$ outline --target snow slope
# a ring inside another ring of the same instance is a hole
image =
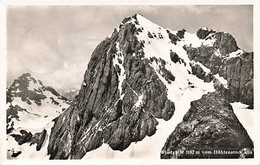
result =
[[[255,111],[251,109],[247,109],[248,105],[240,103],[241,102],[233,102],[235,103],[231,103],[233,110],[239,120],[244,127],[247,131],[248,134],[252,140],[253,141],[255,142],[257,138],[256,134],[254,132],[254,125]]]
[[[18,112],[19,120],[12,118],[11,122],[14,122],[14,129],[23,128],[27,128],[38,129],[42,128],[48,124],[53,119],[62,113],[62,109],[64,108],[64,109],[68,107],[68,105],[65,101],[61,101],[58,106],[52,103],[51,97],[55,100],[59,100],[59,98],[48,91],[47,90],[44,94],[47,98],[43,100],[40,106],[39,106],[35,103],[33,101],[31,105],[30,105],[23,101],[22,101],[20,97],[15,97],[11,104],[13,106],[18,105],[22,108],[27,110],[29,112],[19,111]],[[40,118],[40,123],[39,121]]]

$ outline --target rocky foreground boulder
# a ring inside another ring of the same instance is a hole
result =
[[[191,107],[184,117],[182,122],[178,125],[168,138],[161,152],[161,158],[166,159],[179,158],[177,159],[186,158],[232,158],[253,157],[253,143],[246,131],[234,113],[231,105],[218,93],[214,92],[205,95],[200,99],[191,103]]]

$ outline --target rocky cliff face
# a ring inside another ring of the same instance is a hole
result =
[[[201,39],[209,39],[214,37],[216,41],[212,47],[202,46],[196,48],[192,47],[192,45],[184,47],[187,52],[188,56],[190,60],[197,61],[204,65],[210,71],[206,74],[201,67],[197,66],[193,66],[193,74],[195,74],[200,78],[206,81],[210,81],[215,78],[211,76],[217,74],[222,77],[227,81],[226,87],[216,85],[217,90],[221,91],[222,95],[231,102],[241,102],[249,105],[250,108],[253,108],[253,53],[249,53],[239,49],[234,38],[230,34],[221,32],[217,32],[212,30],[206,29],[198,29],[197,36]]]
[[[177,109],[188,112],[189,103],[199,98],[208,92],[219,91],[230,101],[239,101],[253,105],[253,85],[252,54],[244,52],[238,48],[233,37],[229,34],[206,29],[200,29],[197,34],[191,34],[183,30],[174,32],[154,24],[140,15],[134,15],[123,20],[118,29],[115,29],[111,36],[107,38],[99,44],[93,53],[87,69],[78,95],[71,106],[55,119],[55,124],[52,129],[48,149],[51,159],[81,159],[89,152],[99,147],[105,143],[114,150],[124,151],[132,142],[142,141],[147,136],[153,136],[157,131],[157,127],[160,119],[167,121],[171,119]],[[226,133],[221,133],[209,144],[219,141],[230,142],[226,138],[241,132],[242,127],[224,101],[209,99],[214,105],[209,109],[205,110],[209,115],[201,129],[212,122],[220,121],[222,125],[220,131],[224,131],[224,125],[233,127]],[[222,109],[214,109],[218,105],[223,106],[223,113],[218,116],[210,116],[211,112]],[[183,109],[179,108],[183,96],[188,96]],[[244,136],[240,146],[252,146],[243,143],[250,137]],[[174,138],[175,134],[168,139],[167,144]],[[193,123],[197,119],[190,117]],[[226,114],[233,118],[228,120]],[[235,125],[229,125],[231,120]],[[239,142],[232,141],[235,145]],[[207,140],[211,139],[210,135]],[[216,144],[222,145],[218,142]]]
[[[242,157],[245,155],[248,157],[253,157],[253,143],[246,131],[236,117],[231,106],[218,92],[214,92],[205,95],[200,99],[191,103],[191,107],[184,117],[182,122],[178,125],[172,134],[170,135],[162,149],[161,158],[165,159],[174,158],[237,158]]]
[[[59,115],[69,106],[68,100],[55,91],[52,87],[48,86],[44,86],[41,81],[34,78],[28,73],[26,73],[15,79],[11,86],[7,88],[7,120],[8,158],[12,159],[17,158],[30,158],[31,151],[35,152],[41,150],[45,150],[45,156],[47,153],[47,147],[45,143],[46,148],[42,149],[44,142],[48,141],[48,137],[50,133],[51,121]],[[29,146],[33,145],[36,144],[36,146],[27,148]]]

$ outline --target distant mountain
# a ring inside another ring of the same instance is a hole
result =
[[[253,53],[246,52],[238,47],[236,42],[231,34],[204,28],[199,29],[194,35],[183,29],[176,31],[171,31],[153,23],[141,15],[137,14],[123,20],[117,29],[96,47],[89,62],[79,93],[72,105],[56,118],[50,137],[48,148],[49,159],[88,159],[96,152],[105,154],[109,157],[130,157],[138,158],[142,155],[146,157],[159,158],[191,158],[186,155],[178,157],[168,154],[180,150],[187,151],[195,148],[200,151],[204,150],[225,149],[238,151],[233,155],[218,154],[218,158],[226,157],[239,158],[244,150],[253,151],[253,143],[247,132],[236,117],[230,103],[237,102],[247,104],[249,108],[253,109]],[[216,158],[216,155],[206,154],[202,155],[193,155],[192,158]],[[122,152],[112,152],[117,150]],[[254,156],[249,153],[249,157]]]
[[[48,138],[50,134],[50,130],[54,123],[52,120],[62,113],[69,105],[68,99],[62,96],[58,93],[50,86],[44,86],[42,82],[33,78],[28,72],[15,79],[11,86],[7,88],[7,123],[8,145],[7,143],[8,151],[8,158],[13,159],[18,157],[21,158],[31,158],[33,154],[41,158],[47,156],[47,152]],[[35,145],[37,146],[30,146]]]

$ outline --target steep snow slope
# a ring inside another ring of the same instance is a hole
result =
[[[171,72],[175,78],[175,82],[167,83],[165,79],[160,75],[160,63],[159,65],[155,62],[152,63],[152,66],[162,81],[167,86],[169,99],[174,102],[178,100],[180,96],[187,92],[184,90],[189,88],[191,83],[197,88],[198,88],[202,91],[206,91],[213,88],[212,83],[206,83],[196,77],[195,75],[189,74],[191,71],[191,67],[187,64],[191,63],[186,52],[183,48],[183,46],[189,44],[194,43],[202,45],[204,42],[204,40],[190,40],[186,41],[185,38],[175,44],[170,41],[172,40],[168,37],[170,32],[170,30],[167,34],[167,30],[151,22],[145,18],[140,15],[137,15],[137,19],[139,22],[140,26],[142,26],[144,30],[137,36],[140,42],[145,41],[144,48],[143,47],[145,58],[149,59],[153,57],[163,59],[166,63],[165,68]],[[179,58],[183,59],[183,62],[178,62],[176,63],[172,62],[171,55],[170,57],[171,52],[175,52],[179,57]],[[154,38],[152,39],[148,37],[147,33],[157,34],[159,38]],[[187,33],[184,37],[187,35],[195,38],[196,34],[191,34]]]

